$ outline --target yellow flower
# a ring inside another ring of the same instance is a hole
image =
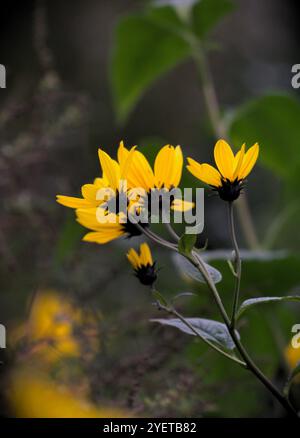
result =
[[[178,187],[181,181],[183,162],[183,154],[180,146],[166,145],[160,149],[155,159],[153,170],[145,156],[140,151],[134,150],[133,157],[130,166],[128,167],[127,178],[129,188],[138,188],[144,190],[146,196],[156,189],[161,189],[167,191]],[[192,202],[187,202],[178,199],[174,199],[171,204],[171,209],[179,211],[185,211],[190,209],[194,206]],[[119,163],[126,158],[130,152],[123,145],[119,148],[118,155]]]
[[[80,209],[76,210],[77,220],[81,225],[93,231],[86,234],[83,238],[84,241],[92,242],[100,244],[104,244],[123,236],[128,237],[137,236],[141,234],[140,230],[122,213],[116,214],[111,213],[107,214],[104,214],[101,208],[92,208],[88,209]],[[140,224],[142,227],[148,224]]]
[[[92,231],[84,236],[83,240],[103,244],[123,236],[131,237],[142,234],[131,217],[135,215],[139,217],[140,225],[144,227],[148,225],[142,218],[147,217],[144,213],[149,214],[148,210],[143,211],[151,189],[161,189],[168,191],[178,186],[181,178],[183,162],[182,152],[180,146],[175,147],[167,145],[162,148],[157,155],[153,170],[144,155],[133,146],[129,151],[121,141],[118,150],[118,161],[113,159],[105,152],[99,149],[99,159],[103,174],[101,178],[96,178],[93,184],[85,184],[82,188],[82,198],[71,197],[62,195],[57,195],[57,202],[68,207],[75,208],[78,223]],[[193,203],[178,199],[170,193],[168,204],[174,210],[183,211],[193,208]],[[124,196],[124,203],[120,202]],[[119,208],[120,204],[123,208]]]
[[[187,169],[197,178],[217,190],[221,199],[231,202],[238,198],[243,187],[243,183],[245,179],[251,171],[257,160],[259,153],[259,145],[256,143],[245,153],[245,144],[243,144],[240,150],[234,155],[231,148],[226,141],[221,139],[216,144],[214,150],[214,157],[218,170],[209,164],[201,164],[189,157]]]
[[[153,261],[150,249],[147,243],[140,244],[140,255],[132,248],[127,252],[127,257],[133,268],[137,277],[143,285],[152,285],[156,281],[157,277],[155,268],[155,264]]]
[[[81,187],[82,198],[73,197],[62,195],[57,195],[57,202],[67,207],[74,208],[94,208],[111,198],[118,195],[117,194],[120,188],[122,189],[122,181],[126,180],[126,175],[131,164],[133,153],[136,147],[132,147],[124,157],[121,152],[118,152],[118,156],[122,159],[118,162],[111,158],[107,153],[100,149],[98,150],[98,154],[101,168],[103,174],[101,178],[96,178],[92,184],[86,184]],[[120,142],[119,151],[124,148],[123,142]],[[101,188],[103,190],[102,195],[100,192]],[[110,191],[104,189],[111,189]]]
[[[21,418],[127,418],[132,416],[128,412],[114,407],[106,407],[94,405],[86,398],[75,393],[65,386],[59,384],[44,374],[39,371],[25,368],[21,370],[13,370],[10,377],[6,395],[11,413],[14,417]]]

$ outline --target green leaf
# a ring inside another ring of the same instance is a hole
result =
[[[195,33],[198,37],[203,38],[208,32],[212,30],[215,25],[227,14],[231,12],[234,8],[234,4],[229,0],[203,0],[196,3],[193,8],[192,15],[192,23],[193,29]]]
[[[201,337],[218,345],[227,348],[228,350],[232,350],[236,347],[227,328],[226,325],[218,321],[208,319],[198,318],[185,318],[186,320]],[[151,322],[157,322],[164,325],[172,326],[177,328],[183,332],[191,335],[196,336],[195,332],[189,327],[183,323],[180,319],[176,318],[172,318],[170,319],[152,319]]]
[[[291,389],[294,378],[299,374],[300,374],[300,361],[292,371],[285,386],[283,391],[285,396],[288,397],[289,397],[290,389]]]
[[[197,235],[193,234],[183,234],[180,239],[178,244],[178,248],[181,254],[190,254],[195,245],[197,239]]]
[[[237,111],[232,121],[230,129],[230,136],[236,146],[240,146],[244,141],[249,146],[256,142],[261,145],[259,161],[292,186],[292,183],[299,182],[300,168],[299,140],[300,136],[300,105],[299,101],[286,95],[269,95],[254,100]]]
[[[190,46],[181,35],[179,31],[183,25],[175,11],[172,7],[152,8],[143,13],[133,15],[122,18],[117,27],[114,38],[114,46],[112,60],[112,88],[114,96],[116,112],[119,121],[124,121],[145,90],[159,77],[187,58],[190,54]]]
[[[251,307],[256,306],[254,305],[261,304],[274,302],[283,301],[295,302],[300,302],[300,296],[285,296],[281,297],[262,297],[249,299],[243,302],[240,307],[237,314],[237,318],[238,318],[247,310]]]
[[[202,283],[207,283],[203,276],[195,266],[183,256],[179,254],[174,254],[173,259],[176,265],[180,271],[183,276],[187,276],[196,281]],[[209,272],[210,276],[214,283],[219,283],[222,279],[222,274],[218,270],[211,266],[206,263],[204,263],[207,271]]]

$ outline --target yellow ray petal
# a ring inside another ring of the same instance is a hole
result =
[[[179,145],[175,147],[173,154],[173,169],[170,184],[168,188],[173,187],[177,187],[180,183],[181,178],[182,174],[183,162],[183,156],[182,151],[180,146]]]
[[[233,176],[234,166],[234,155],[231,148],[226,141],[221,139],[216,144],[214,150],[214,156],[218,169],[222,176],[226,179],[232,180]]]
[[[154,165],[155,184],[157,188],[165,187],[168,188],[170,187],[170,182],[172,177],[173,169],[174,151],[174,147],[169,145],[165,145],[165,146],[161,148],[156,157]]]
[[[77,209],[76,211],[77,221],[83,226],[92,230],[97,231],[104,229],[109,229],[107,228],[115,229],[120,226],[120,220],[118,216],[113,214],[107,214],[103,209],[99,208],[91,208],[87,209]]]
[[[171,208],[175,211],[183,212],[191,210],[194,206],[194,203],[192,202],[186,201],[179,199],[175,199],[172,204]]]
[[[142,243],[140,246],[140,255],[142,263],[145,266],[149,265],[147,264],[153,265],[153,261],[152,258],[151,251],[147,243]]]
[[[82,195],[85,199],[91,202],[96,204],[96,196],[97,192],[99,189],[96,185],[92,184],[84,184],[81,189]]]
[[[180,145],[175,147],[170,145],[165,145],[159,152],[155,160],[154,168],[155,180],[155,184],[158,188],[165,187],[165,188],[178,187],[181,179],[183,163],[183,156],[182,151]]]
[[[245,155],[238,175],[239,179],[243,179],[246,178],[251,171],[255,164],[257,160],[259,153],[259,147],[258,143],[256,143],[251,147],[249,149]]]
[[[119,145],[118,151],[117,154],[119,164],[121,165],[125,162],[128,157],[129,151],[124,145],[124,143],[122,140]]]
[[[190,173],[191,173],[197,178],[207,184],[215,187],[219,187],[221,184],[221,176],[219,172],[212,166],[208,164],[202,164],[202,165],[191,158],[187,158],[189,164],[187,167]]]
[[[132,248],[131,248],[126,255],[129,261],[135,270],[141,266],[140,263],[140,259],[136,251]]]
[[[234,166],[233,181],[239,176],[239,174],[243,161],[245,153],[245,144],[243,144],[240,150],[235,156],[234,159]]]
[[[107,243],[120,237],[125,233],[120,229],[116,230],[115,230],[106,230],[95,232],[91,232],[87,233],[83,238],[83,241],[94,242],[94,243],[103,244]]]
[[[105,152],[100,149],[99,148],[98,152],[100,163],[101,166],[103,171],[103,175],[107,178],[110,188],[111,187],[115,190],[119,189],[120,171],[120,167],[118,163],[114,160]]]
[[[152,169],[148,161],[143,154],[139,151],[134,150],[133,159],[129,170],[127,175],[128,185],[130,189],[134,187],[144,189],[148,192],[154,185],[154,177]]]
[[[93,184],[98,188],[103,188],[108,186],[108,182],[106,178],[104,177],[100,178],[95,178]]]
[[[56,201],[60,204],[67,207],[76,209],[78,208],[82,208],[87,207],[87,208],[91,206],[89,202],[85,199],[74,197],[67,196],[61,195],[57,195]]]
[[[121,142],[118,153],[118,158],[120,165],[120,178],[124,180],[126,180],[131,166],[133,161],[134,152],[137,146],[133,146],[129,151],[124,147],[123,142]]]

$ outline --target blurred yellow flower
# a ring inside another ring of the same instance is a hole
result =
[[[257,160],[259,153],[259,145],[256,143],[245,153],[245,144],[243,144],[240,150],[234,155],[231,148],[226,141],[221,139],[216,144],[214,150],[214,157],[218,169],[217,169],[207,163],[201,164],[189,157],[187,169],[197,178],[217,190],[221,199],[231,202],[238,198],[243,187],[243,183],[245,179],[251,171]]]
[[[300,364],[300,348],[294,348],[290,343],[286,348],[284,354],[286,361],[291,371],[299,364]],[[300,383],[300,375],[298,375],[295,377],[295,381],[298,383]]]
[[[12,416],[20,418],[130,418],[129,413],[117,408],[103,407],[94,405],[85,398],[82,398],[66,387],[51,380],[44,374],[36,370],[22,369],[24,370],[15,370],[11,373],[6,393],[6,396]]]
[[[88,314],[84,313],[70,302],[59,295],[56,291],[50,290],[38,292],[32,303],[28,319],[24,324],[20,325],[13,332],[12,343],[17,346],[19,341],[25,341],[31,352],[39,354],[47,362],[52,362],[62,357],[78,357],[81,352],[81,345],[79,340],[79,335],[81,331],[88,327],[87,322]],[[77,329],[78,336],[74,336]]]

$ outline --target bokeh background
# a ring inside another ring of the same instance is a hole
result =
[[[176,58],[176,49],[171,44],[161,60],[153,56],[164,37],[143,38],[145,27],[140,38],[130,26],[124,33],[116,32],[127,15],[144,14],[149,3],[138,0],[38,1],[17,2],[12,0],[1,2],[0,27],[0,62],[7,68],[7,89],[0,89],[0,179],[1,201],[0,234],[1,267],[0,322],[6,326],[8,349],[1,351],[1,410],[3,416],[66,416],[231,417],[284,416],[252,376],[227,362],[195,340],[170,328],[156,326],[148,320],[157,315],[148,292],[133,277],[125,256],[128,246],[139,242],[119,241],[103,246],[81,242],[84,231],[75,221],[73,212],[55,203],[56,194],[77,195],[82,185],[100,174],[97,151],[99,146],[114,155],[121,139],[128,145],[138,144],[152,160],[159,147],[167,143],[181,145],[185,155],[210,163],[215,139],[204,102],[202,86],[193,61],[187,56]],[[299,61],[298,2],[290,0],[235,0],[235,7],[210,29],[205,44],[219,101],[234,145],[259,141],[262,153],[258,165],[249,179],[247,197],[257,237],[256,250],[244,264],[242,286],[244,298],[262,295],[287,295],[299,292],[299,224],[300,116],[299,92],[291,87],[291,66]],[[277,384],[282,386],[292,365],[286,350],[291,338],[291,326],[299,321],[299,306],[275,304],[251,311],[242,322],[243,339],[258,362]],[[153,247],[159,267],[159,289],[169,296],[187,290],[200,292],[200,297],[178,300],[178,306],[186,315],[219,318],[205,286],[186,283],[177,271],[169,254]],[[204,233],[199,237],[199,246],[208,238],[208,251],[230,248],[225,206],[215,196],[206,196]],[[211,264],[223,272],[223,281],[220,285],[225,303],[230,304],[233,281],[225,260],[212,260]],[[130,112],[121,114],[135,85],[140,90]],[[240,225],[238,231],[240,246],[247,249],[249,245]],[[132,54],[144,40],[148,40],[131,66]],[[153,63],[166,66],[161,73],[153,73]],[[196,184],[186,171],[183,180],[186,185]],[[292,396],[299,403],[299,389],[295,383]],[[144,87],[142,71],[152,79]],[[42,408],[38,396],[44,394]],[[213,14],[219,8],[214,0]]]

